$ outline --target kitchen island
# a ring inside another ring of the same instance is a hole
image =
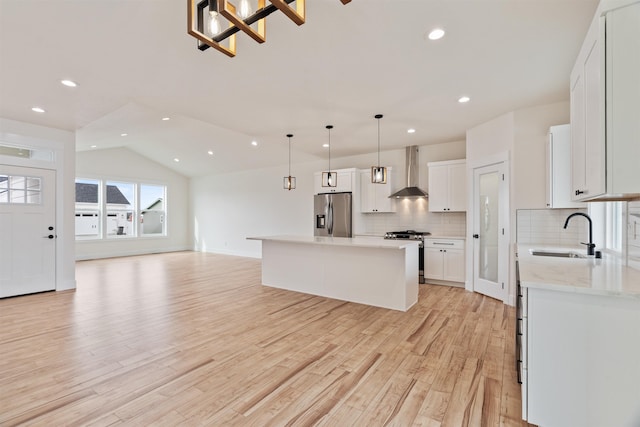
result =
[[[624,260],[613,254],[604,254],[602,259],[587,257],[585,248],[532,247],[518,244],[517,253],[519,272],[517,315],[517,361],[522,381],[523,416],[531,423],[543,426],[640,426],[640,301],[640,271],[626,266]],[[566,258],[532,255],[531,250],[560,253],[573,252],[584,258]]]
[[[269,236],[267,237],[250,237],[249,240],[258,240],[262,242],[262,284],[268,286],[353,302],[403,311],[407,310],[417,302],[418,292],[418,241],[385,240],[381,238],[360,237],[350,238],[302,236]]]

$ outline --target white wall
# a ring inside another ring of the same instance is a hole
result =
[[[514,199],[512,203],[514,209],[546,209],[546,186],[545,179],[546,155],[549,127],[569,123],[569,101],[553,104],[540,106],[516,111],[514,115],[515,129],[514,141],[512,186]]]
[[[514,113],[510,112],[468,130],[466,136],[466,144],[467,166],[484,158],[512,150],[514,137]]]
[[[0,140],[10,143],[25,146],[53,150],[55,154],[54,162],[35,161],[6,156],[0,156],[0,162],[11,165],[55,169],[56,173],[56,284],[56,290],[74,289],[76,285],[75,280],[75,261],[74,205],[75,189],[74,191],[75,167],[74,161],[75,153],[75,135],[71,132],[0,118]]]
[[[245,237],[284,234],[313,235],[313,173],[327,169],[327,161],[317,161],[302,164],[292,163],[292,175],[297,177],[297,189],[290,191],[282,190],[282,179],[287,173],[286,167],[281,167],[194,178],[191,181],[194,250],[256,257],[262,256],[260,242],[247,241]],[[421,169],[420,182],[423,189],[428,189],[427,162],[465,158],[465,141],[454,142],[420,147],[419,160]],[[447,215],[427,213],[426,206],[421,206],[417,214],[360,214],[366,230],[380,231],[380,215],[386,216],[390,228],[397,225],[391,218],[401,218],[406,228],[421,228],[422,224],[429,223],[428,215]],[[405,186],[405,149],[381,152],[381,165],[394,168],[395,178],[393,192]],[[332,169],[353,168],[366,169],[377,163],[377,152],[371,154],[332,159]],[[432,222],[448,224],[446,220],[434,217]],[[451,218],[461,218],[452,214]]]
[[[319,161],[305,164],[293,164],[291,174],[297,178],[296,189],[289,191],[283,189],[282,180],[287,174],[287,167],[278,167],[220,175],[192,178],[191,182],[193,233],[194,249],[198,251],[222,253],[254,257],[261,257],[261,246],[259,241],[246,241],[246,237],[288,234],[305,235],[313,235],[313,173],[323,167]]]
[[[152,184],[167,185],[167,236],[163,237],[154,236],[141,238],[121,239],[84,240],[76,242],[76,259],[89,259],[172,251],[189,250],[192,246],[189,229],[191,222],[189,216],[189,179],[126,148],[115,148],[101,150],[81,151],[76,154],[76,176],[80,178],[109,179]]]

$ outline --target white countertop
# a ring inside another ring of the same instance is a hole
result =
[[[563,258],[544,256],[535,256],[530,254],[530,249],[563,250],[569,250],[582,254],[586,254],[585,246],[575,247],[560,247],[545,245],[517,245],[521,285],[525,287],[598,295],[621,296],[640,298],[640,270],[625,266],[619,256],[603,253],[603,259],[597,259],[593,257],[581,258]]]
[[[354,247],[378,248],[387,249],[402,249],[413,246],[418,247],[419,241],[403,240],[396,240],[374,239],[367,237],[356,237],[352,238],[334,237],[305,236],[283,235],[277,236],[251,237],[246,238],[250,240],[271,241],[293,243],[307,244],[326,245]]]
[[[432,240],[437,239],[456,240],[466,240],[466,236],[456,236],[438,235],[431,235],[423,237],[425,240],[430,239]]]

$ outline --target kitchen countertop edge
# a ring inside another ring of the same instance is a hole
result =
[[[247,240],[272,241],[286,243],[310,244],[334,246],[372,248],[387,249],[403,249],[414,246],[417,247],[420,242],[411,240],[377,239],[372,239],[368,237],[356,237],[352,238],[336,237],[310,236],[274,235],[274,236],[247,237]]]

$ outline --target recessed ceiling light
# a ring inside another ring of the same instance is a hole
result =
[[[257,146],[258,144],[258,142],[254,140],[254,141],[251,142],[252,147],[253,146]]]
[[[213,155],[214,154],[212,150],[210,150],[206,153],[208,153],[208,155]]]
[[[174,162],[179,162],[180,161],[179,158],[174,158],[174,160],[173,158]]]
[[[466,103],[470,101],[470,98],[467,96],[463,96],[458,99],[459,104],[460,103]]]
[[[91,145],[90,148],[95,148],[98,146],[96,145]]]
[[[39,113],[43,113],[46,111],[40,107],[34,107],[33,106],[32,111]]]
[[[445,33],[445,31],[444,30],[440,28],[435,28],[437,29],[433,29],[428,35],[428,38],[431,40],[437,40],[443,37]]]
[[[166,121],[170,120],[170,117],[164,117],[163,116],[162,121]]]
[[[129,134],[126,133],[121,133],[121,137],[125,137]]]
[[[411,134],[416,132],[416,130],[412,128],[411,128],[407,130],[408,131],[406,132]]]
[[[62,84],[68,87],[77,87],[77,85],[74,81],[68,80],[61,80],[61,84]]]
[[[324,148],[328,148],[329,146],[329,144],[327,143],[325,143],[321,146]]]

